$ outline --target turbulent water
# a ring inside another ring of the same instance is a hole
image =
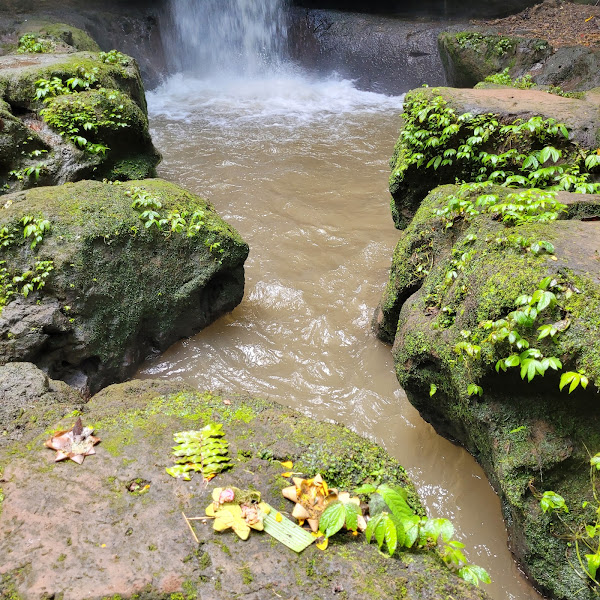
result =
[[[369,322],[386,280],[393,247],[400,234],[392,227],[387,194],[388,159],[396,137],[401,99],[356,90],[351,82],[334,79],[314,80],[291,71],[263,79],[173,77],[149,97],[153,135],[165,158],[160,174],[210,199],[220,213],[239,230],[250,246],[245,299],[237,309],[193,338],[181,342],[143,366],[139,376],[181,379],[202,388],[244,391],[276,400],[318,418],[338,421],[377,441],[408,468],[431,515],[451,518],[457,526],[459,539],[466,543],[470,560],[487,568],[495,582],[486,588],[496,600],[538,598],[519,574],[507,549],[499,502],[478,466],[468,454],[435,434],[413,409],[396,382],[390,348],[373,338]]]
[[[176,344],[165,353],[147,362],[137,375],[183,380],[203,389],[238,391],[269,398],[316,417],[340,422],[380,443],[408,469],[431,516],[451,518],[472,562],[487,568],[494,582],[486,588],[496,600],[523,600],[540,598],[523,579],[510,556],[498,498],[471,456],[434,433],[408,402],[396,380],[390,348],[373,338],[370,319],[386,282],[393,248],[400,234],[392,226],[387,189],[388,164],[395,140],[402,99],[357,90],[352,82],[334,77],[316,80],[284,62],[285,20],[281,0],[171,0],[171,63],[186,74],[175,75],[148,96],[154,141],[165,155],[159,174],[211,200],[220,214],[239,230],[252,249],[246,264],[245,298],[239,307],[196,336]]]

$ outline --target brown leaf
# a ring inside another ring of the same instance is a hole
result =
[[[93,428],[89,427],[84,427],[79,417],[72,429],[58,432],[49,439],[45,441],[44,445],[49,448],[57,451],[55,462],[61,461],[68,458],[79,464],[83,463],[85,456],[95,454],[94,445],[100,442],[100,438],[93,436]]]

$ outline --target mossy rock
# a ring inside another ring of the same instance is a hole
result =
[[[195,333],[238,304],[243,296],[244,278],[243,264],[249,249],[233,228],[220,219],[209,203],[162,179],[119,185],[87,181],[55,187],[38,188],[3,197],[5,208],[0,209],[0,229],[7,227],[9,246],[0,253],[6,273],[3,286],[0,278],[0,305],[5,304],[0,316],[0,362],[27,360],[43,366],[53,378],[68,380],[82,389],[94,392],[109,383],[126,379],[151,350],[163,350],[176,340]],[[140,218],[144,208],[133,209],[131,193],[139,186],[151,198],[161,219],[177,213],[187,222],[182,233],[170,232],[173,221],[168,221],[161,231]],[[31,239],[24,239],[22,219],[28,215],[40,222],[47,220],[50,228],[37,248],[30,248]],[[21,293],[24,283],[11,285],[12,277],[24,274],[28,282],[39,272],[46,272],[45,286],[38,291],[36,283],[27,298]],[[187,231],[196,210],[203,215],[197,230]]]
[[[19,35],[30,33],[53,42],[59,47],[66,46],[73,49],[73,51],[80,51],[99,52],[100,48],[90,35],[81,29],[64,23],[55,23],[43,22],[29,22],[20,30]]]
[[[438,38],[440,54],[449,84],[456,87],[472,87],[489,76],[509,68],[513,77],[521,76],[532,68],[535,64],[543,61],[552,54],[553,49],[547,40],[509,36],[501,36],[494,32],[478,30],[455,32],[442,32]]]
[[[591,93],[589,99],[567,98],[536,90],[507,88],[489,89],[463,89],[440,87],[414,89],[406,95],[404,113],[414,119],[420,106],[433,107],[434,114],[438,110],[450,111],[452,124],[457,126],[457,131],[441,144],[437,132],[430,134],[436,144],[427,149],[421,164],[414,159],[417,151],[405,140],[405,120],[401,121],[400,135],[390,162],[391,168],[390,184],[392,217],[397,228],[402,229],[409,224],[424,197],[437,186],[462,181],[474,181],[479,174],[481,165],[471,158],[458,158],[457,150],[473,136],[475,128],[494,122],[494,129],[483,145],[477,147],[475,153],[482,151],[493,153],[506,150],[506,142],[500,131],[501,126],[509,125],[535,117],[564,124],[569,138],[559,133],[551,138],[535,139],[527,135],[515,136],[510,141],[510,147],[525,155],[549,143],[559,148],[567,160],[577,159],[579,149],[589,150],[596,149],[600,141],[600,108]],[[435,123],[425,118],[422,122],[423,131],[435,129]],[[454,152],[453,158],[441,163],[447,152]],[[440,164],[434,164],[430,158],[439,157]],[[426,135],[422,142],[429,141]]]
[[[320,423],[274,403],[248,397],[215,395],[167,381],[147,380],[109,386],[76,411],[64,405],[65,417],[47,430],[29,428],[19,443],[0,449],[3,495],[0,546],[3,557],[3,586],[17,597],[32,598],[46,593],[65,600],[123,598],[158,598],[169,600],[206,597],[217,600],[246,597],[266,598],[292,595],[299,600],[338,596],[362,600],[397,598],[485,600],[486,593],[451,574],[435,552],[400,552],[390,559],[360,537],[342,531],[332,538],[325,553],[312,545],[298,555],[263,532],[254,532],[242,543],[231,530],[216,534],[209,523],[191,520],[198,542],[192,536],[182,515],[199,518],[211,501],[212,488],[233,486],[260,491],[263,500],[289,518],[293,505],[280,494],[290,483],[279,461],[293,460],[294,471],[307,470],[306,455],[324,448],[339,465],[339,479],[328,479],[331,486],[344,481],[398,484],[408,488],[415,510],[423,512],[404,468],[381,448],[338,425]],[[234,467],[218,475],[207,485],[197,473],[190,482],[173,479],[164,470],[173,465],[173,432],[201,429],[209,421],[222,423]],[[103,440],[81,465],[53,462],[53,453],[42,445],[49,432],[71,427],[78,415]],[[14,524],[38,522],[36,548],[31,547],[28,529]],[[86,587],[82,587],[81,572],[86,572]]]
[[[600,248],[600,196],[561,193],[558,199],[568,206],[560,220],[507,227],[491,213],[451,219],[451,227],[438,212],[452,195],[474,200],[481,194],[494,194],[501,200],[516,191],[496,186],[463,192],[458,186],[442,186],[429,193],[397,245],[388,282],[376,320],[379,336],[394,343],[393,352],[397,377],[415,408],[443,435],[464,445],[480,462],[501,497],[513,551],[534,584],[554,598],[585,600],[596,596],[571,565],[578,562],[573,549],[559,534],[566,532],[539,508],[540,493],[550,489],[564,496],[571,510],[568,520],[589,517],[581,507],[584,500],[591,500],[589,453],[600,452],[600,417],[595,388],[600,380],[600,272],[597,259]],[[557,357],[562,365],[556,372],[551,369],[527,382],[515,367],[497,373],[497,361],[519,351],[507,341],[490,343],[485,323],[502,319],[516,308],[519,295],[531,295],[546,276],[557,281],[561,301],[530,328],[520,332],[545,357]],[[583,370],[592,382],[585,391],[580,388],[571,394],[558,390],[561,373]],[[540,340],[538,327],[545,323],[566,324],[566,329]],[[534,253],[531,245],[544,240],[554,245],[554,253]],[[460,346],[466,342],[478,346],[480,358],[471,358]],[[482,395],[470,388],[470,384],[482,387]]]
[[[87,178],[116,180],[139,179],[156,176],[156,166],[162,157],[153,146],[149,131],[144,90],[136,63],[129,57],[122,57],[123,64],[108,64],[102,61],[98,53],[79,52],[71,54],[20,54],[0,58],[0,114],[7,126],[0,134],[0,194],[43,185],[54,185]],[[55,78],[61,81],[64,89],[56,97],[49,93],[44,102],[36,98],[36,82],[42,79],[50,81]],[[92,77],[90,88],[76,86],[72,91],[67,84],[70,79]]]

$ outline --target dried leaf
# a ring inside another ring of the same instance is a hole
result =
[[[92,435],[93,431],[93,427],[84,427],[79,417],[71,430],[60,431],[47,440],[44,445],[49,448],[57,451],[55,462],[66,459],[70,459],[79,464],[83,463],[85,456],[95,454],[94,444],[100,443],[101,439]]]

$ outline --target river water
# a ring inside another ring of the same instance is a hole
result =
[[[487,568],[494,582],[485,588],[495,600],[539,599],[511,560],[498,499],[471,455],[437,435],[408,402],[395,377],[390,347],[374,339],[369,322],[385,283],[393,249],[400,233],[392,226],[387,189],[388,161],[396,138],[402,99],[359,91],[350,82],[335,78],[315,79],[289,68],[266,76],[202,78],[176,75],[149,95],[152,132],[156,144],[165,155],[159,174],[211,200],[220,214],[239,230],[252,249],[246,265],[246,296],[239,307],[197,335],[176,344],[162,355],[146,362],[137,376],[160,377],[188,382],[202,389],[242,391],[274,400],[318,418],[340,422],[381,444],[408,469],[431,516],[451,518],[472,562]]]

